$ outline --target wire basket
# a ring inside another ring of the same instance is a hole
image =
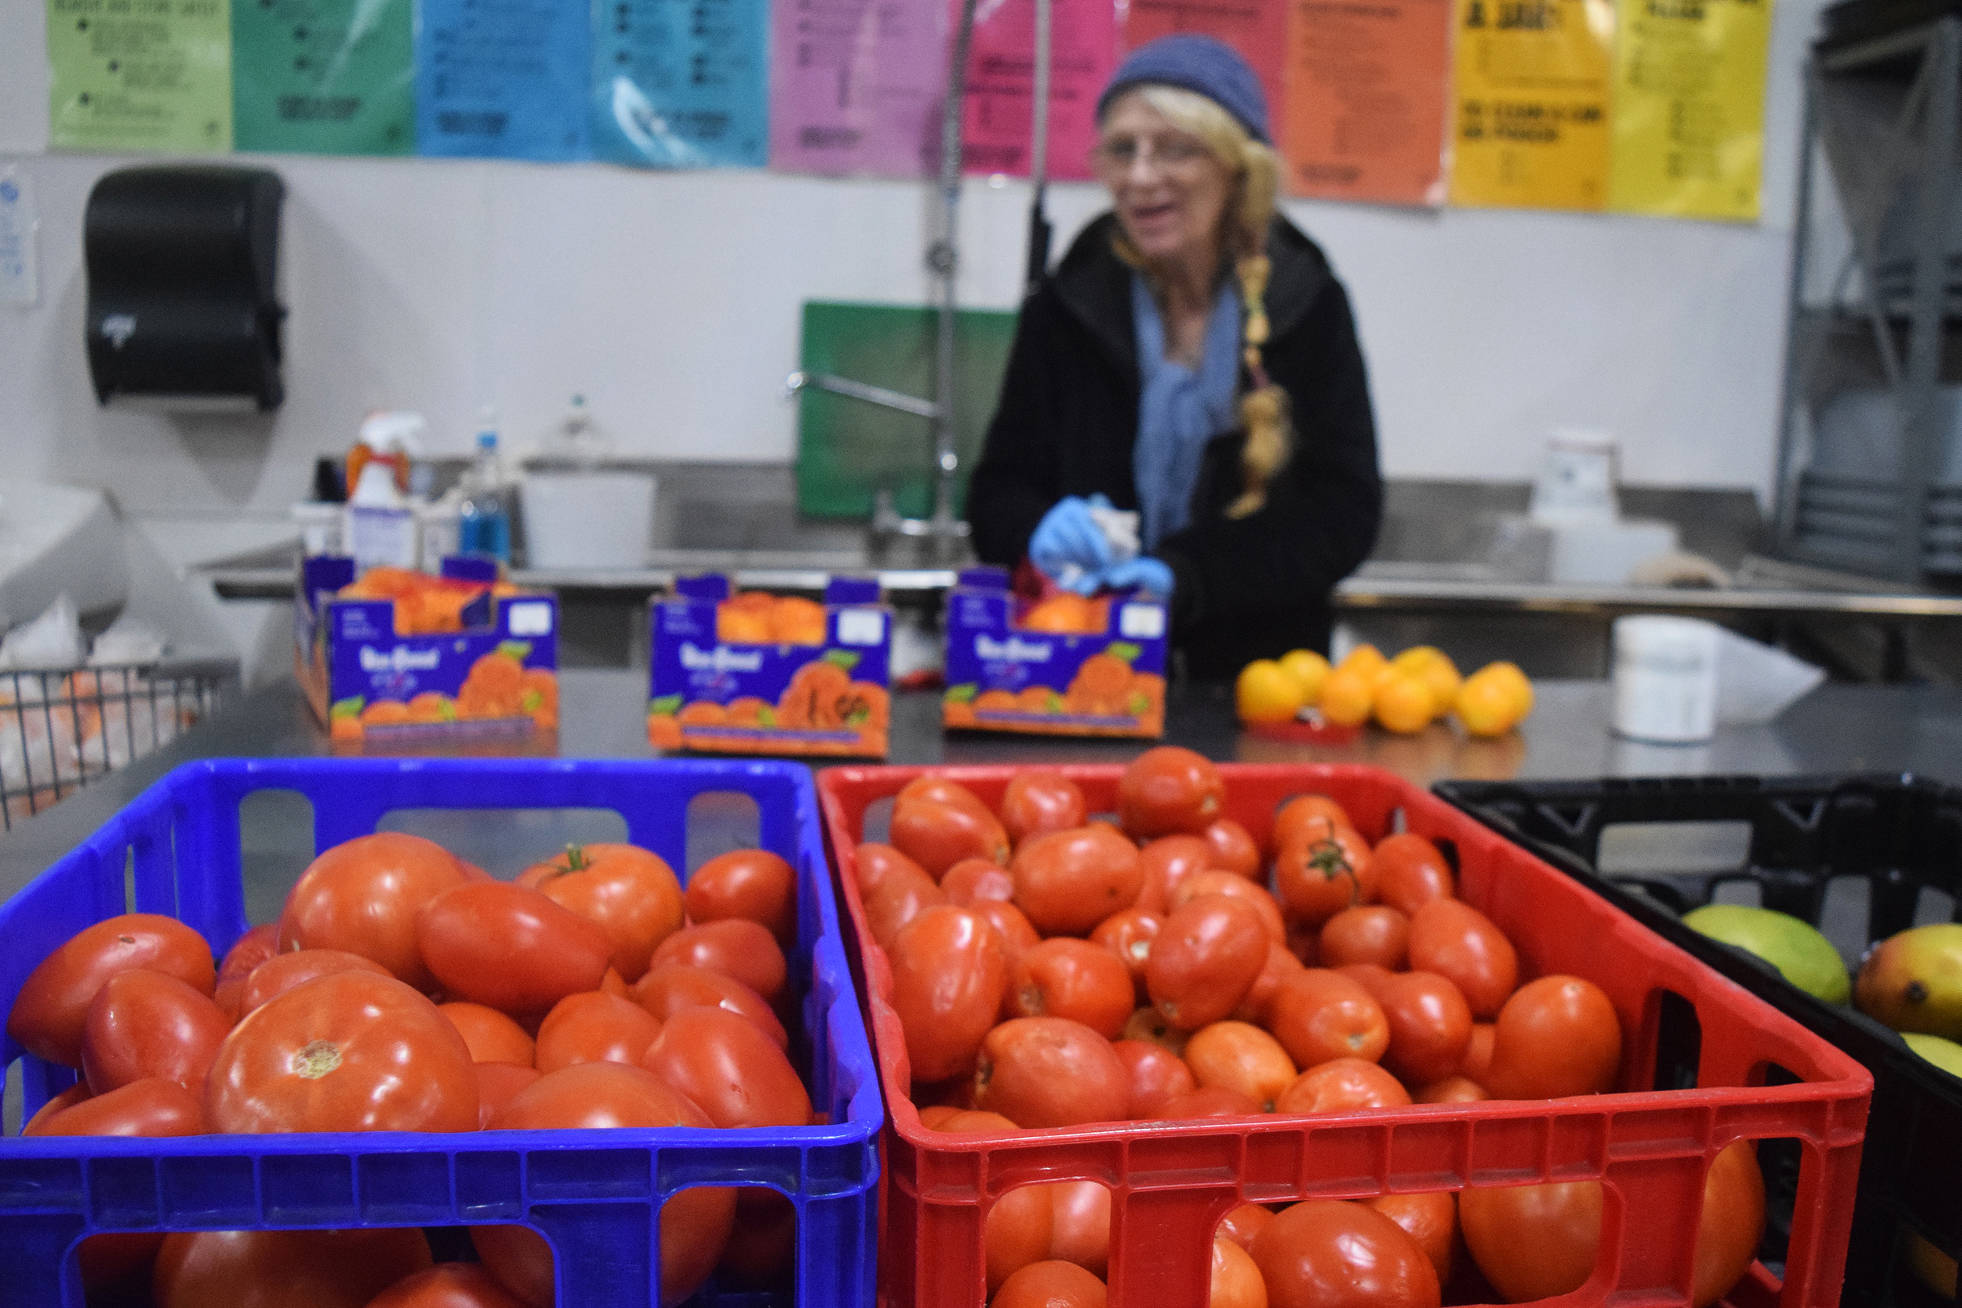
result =
[[[182,659],[68,669],[0,670],[0,824],[6,828],[165,745],[236,695],[239,668],[234,660]]]

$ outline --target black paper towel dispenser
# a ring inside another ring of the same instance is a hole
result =
[[[277,251],[284,186],[278,175],[265,169],[210,166],[138,166],[106,174],[93,186],[84,214],[84,247],[87,281],[86,345],[95,391],[103,405],[117,397],[149,397],[200,406],[237,404],[272,410],[282,402],[281,326],[285,311],[277,295]]]

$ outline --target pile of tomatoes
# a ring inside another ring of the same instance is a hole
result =
[[[502,882],[421,837],[383,832],[325,850],[294,884],[278,921],[248,930],[216,966],[207,940],[171,917],[128,913],[85,928],[49,954],[26,980],[8,1017],[7,1034],[34,1056],[78,1069],[83,1078],[29,1120],[22,1135],[181,1136],[214,1133],[525,1130],[553,1128],[803,1126],[815,1120],[810,1095],[791,1059],[784,1018],[793,997],[784,950],[796,941],[794,869],[769,851],[739,849],[706,862],[684,886],[660,856],[624,843],[574,846]],[[554,1296],[550,1247],[529,1228],[502,1225],[469,1232],[480,1265],[432,1264],[431,1243],[421,1230],[255,1231],[90,1236],[81,1249],[82,1272],[93,1297],[136,1289],[162,1308],[276,1301],[322,1305],[548,1305]],[[788,1272],[795,1246],[795,1210],[774,1190],[695,1187],[676,1194],[661,1210],[661,1299],[677,1303],[721,1267],[732,1282],[767,1285]]]
[[[1623,1029],[1608,995],[1579,975],[1523,977],[1516,947],[1487,915],[1457,897],[1453,867],[1432,841],[1409,831],[1368,842],[1334,799],[1305,793],[1279,807],[1266,849],[1228,813],[1224,780],[1213,764],[1190,750],[1164,746],[1143,753],[1121,775],[1116,823],[1091,819],[1082,789],[1058,770],[1017,771],[995,810],[956,780],[929,774],[911,780],[893,801],[888,841],[858,844],[852,863],[868,932],[890,966],[890,1001],[905,1035],[906,1070],[923,1127],[942,1133],[997,1133],[1095,1123],[1349,1112],[1494,1099],[1545,1099],[1610,1091],[1619,1084]],[[1439,1305],[1445,1293],[1520,1301],[1571,1292],[1592,1276],[1600,1239],[1600,1181],[1236,1209],[1215,1234],[1211,1292],[1217,1308]],[[1102,1304],[1109,1251],[1109,1193],[1093,1182],[1058,1182],[1011,1189],[988,1210],[985,1279],[996,1308]],[[1708,1175],[1695,1303],[1711,1303],[1749,1268],[1763,1224],[1763,1183],[1749,1142],[1725,1149]]]

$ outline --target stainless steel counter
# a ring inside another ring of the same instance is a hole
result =
[[[1447,777],[1486,779],[1591,777],[1605,775],[1786,774],[1864,771],[1912,771],[1962,781],[1962,690],[1935,687],[1825,685],[1770,725],[1723,729],[1707,744],[1667,748],[1619,740],[1608,733],[1609,687],[1598,681],[1541,682],[1536,711],[1520,731],[1496,741],[1468,741],[1442,725],[1407,739],[1369,731],[1351,746],[1335,747],[1276,742],[1238,729],[1225,691],[1214,688],[1175,690],[1168,705],[1168,738],[1223,761],[1296,762],[1364,762],[1384,767],[1425,785]],[[11,893],[97,827],[169,767],[200,756],[323,756],[333,751],[290,681],[261,689],[156,754],[16,827],[0,841],[0,897]],[[569,671],[562,678],[562,728],[558,739],[503,746],[497,752],[594,757],[651,757],[644,733],[645,674],[611,670]],[[893,711],[893,762],[913,764],[1127,760],[1143,747],[1139,742],[942,734],[935,694],[898,695]]]

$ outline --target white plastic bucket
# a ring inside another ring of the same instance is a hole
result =
[[[1716,725],[1719,630],[1710,623],[1682,617],[1645,615],[1619,618],[1613,623],[1613,728],[1617,734],[1631,739],[1660,743],[1690,743],[1708,740]]]
[[[536,569],[624,569],[644,567],[651,549],[656,481],[652,474],[624,471],[560,471],[532,470],[521,480],[520,499],[529,568]]]

